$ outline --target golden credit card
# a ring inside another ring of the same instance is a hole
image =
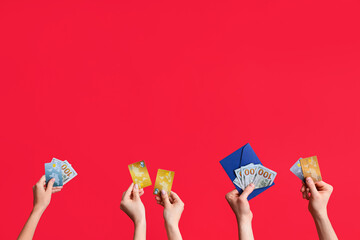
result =
[[[303,174],[305,179],[308,177],[311,177],[314,181],[315,182],[322,181],[322,179],[318,162],[317,157],[318,156],[313,156],[311,157],[300,159],[301,166]]]
[[[157,175],[154,187],[154,191],[153,194],[158,195],[162,194],[161,193],[161,190],[165,190],[168,194],[170,197],[170,194],[173,182],[175,172],[161,169],[158,169]]]
[[[153,185],[152,184],[146,165],[144,161],[141,161],[128,165],[129,170],[134,184],[138,184],[139,188],[143,188],[149,186]]]

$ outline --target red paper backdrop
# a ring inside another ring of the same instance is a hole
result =
[[[44,163],[55,157],[69,160],[80,175],[54,196],[36,231],[35,239],[132,239],[132,222],[119,209],[121,195],[131,182],[127,164],[145,159],[154,182],[158,167],[176,171],[173,190],[179,194],[186,204],[180,225],[184,239],[235,239],[237,235],[235,219],[223,195],[234,188],[218,161],[249,141],[265,166],[278,172],[276,185],[250,202],[254,215],[253,226],[256,239],[316,239],[316,230],[299,191],[301,183],[288,169],[300,157],[317,155],[324,180],[332,184],[335,189],[329,204],[329,215],[340,239],[352,239],[360,234],[358,225],[359,207],[359,96],[360,86],[359,1],[157,1],[4,1],[0,2],[0,91],[1,113],[0,149],[2,170],[0,175],[1,193],[0,239],[15,239],[31,211],[32,203],[32,186],[44,172]],[[162,208],[156,205],[150,186],[142,198],[146,208],[149,240],[166,238],[162,217]]]

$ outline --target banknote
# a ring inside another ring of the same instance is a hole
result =
[[[275,178],[277,174],[276,172],[265,167],[261,165],[259,165],[257,169],[254,177],[253,182],[255,186],[255,189],[261,188],[269,186],[273,183]]]
[[[244,190],[244,189],[238,178],[236,177],[233,182],[233,183],[243,190]]]
[[[249,164],[249,165],[242,167],[242,171],[241,176],[242,174],[243,187],[246,188],[249,184],[253,182],[253,178],[255,175],[257,169],[259,165]]]
[[[310,177],[315,181],[313,182],[322,181],[322,179],[318,162],[317,156],[313,156],[311,157],[300,159],[301,166],[303,175],[305,179],[308,177]]]
[[[302,159],[301,157],[290,169],[290,171],[300,179],[303,181],[304,181],[304,175],[303,175],[301,166],[300,159]]]
[[[55,180],[54,185],[52,186],[56,187],[59,186],[63,186],[63,181],[61,167],[61,163],[59,162],[53,162],[49,163],[45,163],[45,169],[46,185],[50,179],[54,178]]]
[[[235,174],[237,177],[233,182],[242,189],[244,189],[243,183],[242,181],[242,177],[241,168],[236,169],[234,170]]]
[[[164,190],[170,195],[171,190],[175,173],[172,171],[165,170],[161,169],[158,169],[157,175],[154,187],[154,191],[153,194],[158,195],[160,195],[161,190]]]
[[[72,166],[67,160],[64,160],[61,167],[62,171],[63,183],[64,185],[71,180],[76,176],[77,176],[77,173]]]
[[[241,183],[244,189],[245,188],[248,186],[246,185],[245,184],[245,178],[243,172],[245,167],[253,166],[255,164],[251,163],[245,166],[240,167],[240,173],[237,175],[241,176],[241,180],[240,178],[239,180]]]
[[[56,164],[57,166],[61,166],[60,169],[61,167],[62,184],[64,185],[71,180],[76,176],[77,176],[77,173],[68,161],[66,160],[63,161],[57,158],[52,158],[51,164]]]
[[[141,161],[128,165],[129,170],[134,184],[138,184],[139,188],[143,188],[152,185],[152,184],[146,165],[144,161]]]

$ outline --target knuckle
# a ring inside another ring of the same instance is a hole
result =
[[[228,192],[225,196],[226,199],[229,200],[231,199],[231,196]]]

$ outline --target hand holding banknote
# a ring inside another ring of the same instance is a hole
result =
[[[61,187],[53,187],[55,179],[51,179],[46,186],[45,181],[46,181],[44,174],[37,183],[33,187],[33,209],[28,219],[20,233],[17,240],[32,240],[38,223],[42,215],[50,203],[52,194],[61,191]]]
[[[226,199],[235,214],[238,221],[251,221],[253,216],[252,212],[251,212],[249,203],[247,199],[247,198],[251,193],[254,190],[255,186],[253,183],[250,183],[241,194],[235,189],[230,192],[226,194]]]
[[[252,193],[255,188],[255,187],[254,183],[250,183],[244,190],[240,195],[236,188],[230,192],[226,194],[226,199],[236,216],[237,221],[238,225],[238,229],[239,239],[254,239],[252,228],[251,224],[253,216],[252,212],[251,212],[249,203],[247,199],[250,194]]]
[[[50,203],[52,193],[55,193],[61,191],[62,187],[53,187],[53,185],[55,181],[55,179],[51,179],[46,187],[45,182],[45,175],[43,175],[40,179],[33,187],[33,194],[34,198],[33,207],[33,211],[38,211],[42,214]]]

